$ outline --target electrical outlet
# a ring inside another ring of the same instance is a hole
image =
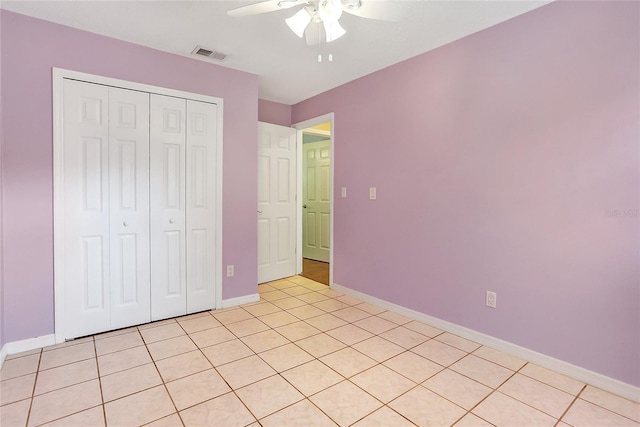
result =
[[[497,295],[496,293],[491,291],[487,291],[486,294],[486,306],[493,308],[497,308]]]
[[[228,265],[227,268],[227,277],[233,277],[234,275],[234,265]]]
[[[369,192],[369,199],[371,200],[375,200],[377,197],[377,191],[376,187],[370,187]]]

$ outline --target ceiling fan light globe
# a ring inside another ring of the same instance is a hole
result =
[[[325,31],[326,37],[326,43],[334,41],[343,36],[347,31],[340,25],[338,21],[328,21],[324,20],[323,23]]]
[[[341,17],[343,10],[342,0],[320,0],[318,7],[318,11],[320,18],[324,21],[337,21]]]
[[[304,34],[306,28],[310,22],[312,17],[304,7],[294,15],[287,19],[285,21],[289,27],[298,37],[302,38]]]

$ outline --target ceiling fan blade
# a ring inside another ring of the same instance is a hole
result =
[[[388,21],[401,21],[405,16],[405,10],[397,3],[386,0],[343,0],[343,11],[354,15],[365,18]]]
[[[325,39],[325,35],[323,29],[322,23],[314,22],[312,20],[306,28],[305,32],[306,44],[309,46],[316,46],[321,43]]]
[[[306,2],[299,0],[267,0],[261,2],[252,4],[227,11],[227,15],[234,17],[241,17],[265,13],[271,12],[292,7]]]

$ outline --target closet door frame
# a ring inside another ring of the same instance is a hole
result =
[[[64,87],[63,83],[65,79],[75,80],[107,86],[181,98],[209,103],[217,105],[216,157],[215,226],[216,243],[215,252],[215,305],[212,309],[222,308],[222,198],[223,187],[222,183],[223,171],[223,99],[200,94],[176,90],[84,73],[53,67],[52,72],[53,106],[53,204],[54,240],[54,331],[56,343],[64,342],[66,333],[69,328],[69,320],[65,315],[66,287],[64,262],[65,258],[64,243],[65,218],[64,207],[64,131],[63,127],[64,107]]]

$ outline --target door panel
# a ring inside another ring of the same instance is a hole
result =
[[[151,319],[156,320],[185,314],[187,297],[186,282],[186,252],[185,221],[186,209],[185,178],[186,100],[160,95],[150,94],[150,182],[151,278]]]
[[[64,329],[66,338],[73,338],[109,329],[110,325],[109,262],[109,189],[108,89],[102,86],[76,81],[64,80],[64,116],[63,120],[64,138],[63,160],[65,165],[63,178],[64,204],[64,266],[66,290],[65,307],[67,324]]]
[[[111,328],[114,329],[150,321],[149,218],[149,94],[140,92],[109,87],[109,177],[110,197],[109,201],[110,233],[110,256]]]
[[[212,309],[216,306],[215,286],[217,274],[215,252],[217,237],[215,233],[216,227],[216,174],[214,168],[216,164],[217,129],[217,105],[197,101],[187,100],[187,126],[186,149],[187,162],[186,193],[187,216],[186,220],[187,274],[187,312],[193,312]]]
[[[322,141],[303,144],[304,173],[303,186],[303,257],[319,261],[329,262],[330,252],[330,197],[331,193],[330,180],[330,140]]]
[[[296,266],[296,220],[296,133],[295,129],[264,123],[259,123],[258,176],[258,282],[262,283],[294,275]]]

